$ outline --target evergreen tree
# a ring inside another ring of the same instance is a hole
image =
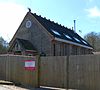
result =
[[[6,54],[8,49],[8,44],[1,36],[0,38],[0,54]]]

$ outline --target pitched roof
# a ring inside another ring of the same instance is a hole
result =
[[[16,39],[20,44],[21,42],[22,47],[27,50],[37,50],[33,47],[32,43],[27,40],[16,38]]]
[[[46,30],[56,38],[58,38],[58,39],[70,42],[77,44],[81,46],[88,47],[92,49],[92,46],[85,40],[81,37],[75,32],[73,30],[69,29],[66,27],[65,27],[53,22],[54,21],[47,20],[47,19],[37,15],[34,13],[35,14],[31,13],[46,29]]]

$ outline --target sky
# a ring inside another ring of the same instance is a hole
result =
[[[60,24],[64,25],[66,27],[71,28],[75,25],[74,24],[73,20],[76,20],[76,31],[80,36],[84,37],[87,33],[94,32],[99,33],[100,31],[100,5],[99,0],[0,0],[0,36],[2,36],[5,40],[9,42],[12,38],[18,28],[24,17],[28,11],[27,7],[31,8],[31,10],[32,12],[38,14],[36,15],[41,15],[43,17],[47,17],[45,18],[52,20],[50,21],[58,22]]]

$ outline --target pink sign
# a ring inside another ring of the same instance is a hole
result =
[[[35,70],[35,61],[33,60],[25,60],[25,67],[24,65],[25,70]]]

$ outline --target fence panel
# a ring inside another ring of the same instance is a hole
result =
[[[27,86],[38,87],[38,59],[36,57],[24,56],[15,56],[3,55],[5,56],[0,56],[0,75],[1,79],[12,81],[16,83],[21,84]],[[34,70],[29,71],[31,70],[25,70],[25,60],[35,60],[36,66],[36,70],[32,71]]]
[[[4,56],[0,57],[0,80],[1,78],[5,79],[6,77],[6,58],[7,57]]]
[[[67,88],[71,89],[86,90],[99,90],[100,88],[100,55],[75,55],[77,56],[73,55],[75,56],[59,56],[51,57],[53,56],[49,57],[41,57],[40,64],[40,85],[44,86],[59,87]]]
[[[67,83],[67,76],[66,78],[67,74],[67,65],[66,67],[67,60],[67,56],[62,57],[64,56],[56,56],[54,57],[50,56],[48,57],[41,57],[40,64],[40,85],[42,86],[46,86],[51,87],[49,86],[54,87],[59,87],[59,88],[63,87],[64,88],[65,87],[66,89],[67,85],[66,87]]]
[[[69,69],[70,72],[69,73],[69,87],[71,88],[75,88],[79,90],[99,90],[100,88],[100,55],[87,55],[83,56],[70,56],[69,61],[69,66],[70,64]]]

